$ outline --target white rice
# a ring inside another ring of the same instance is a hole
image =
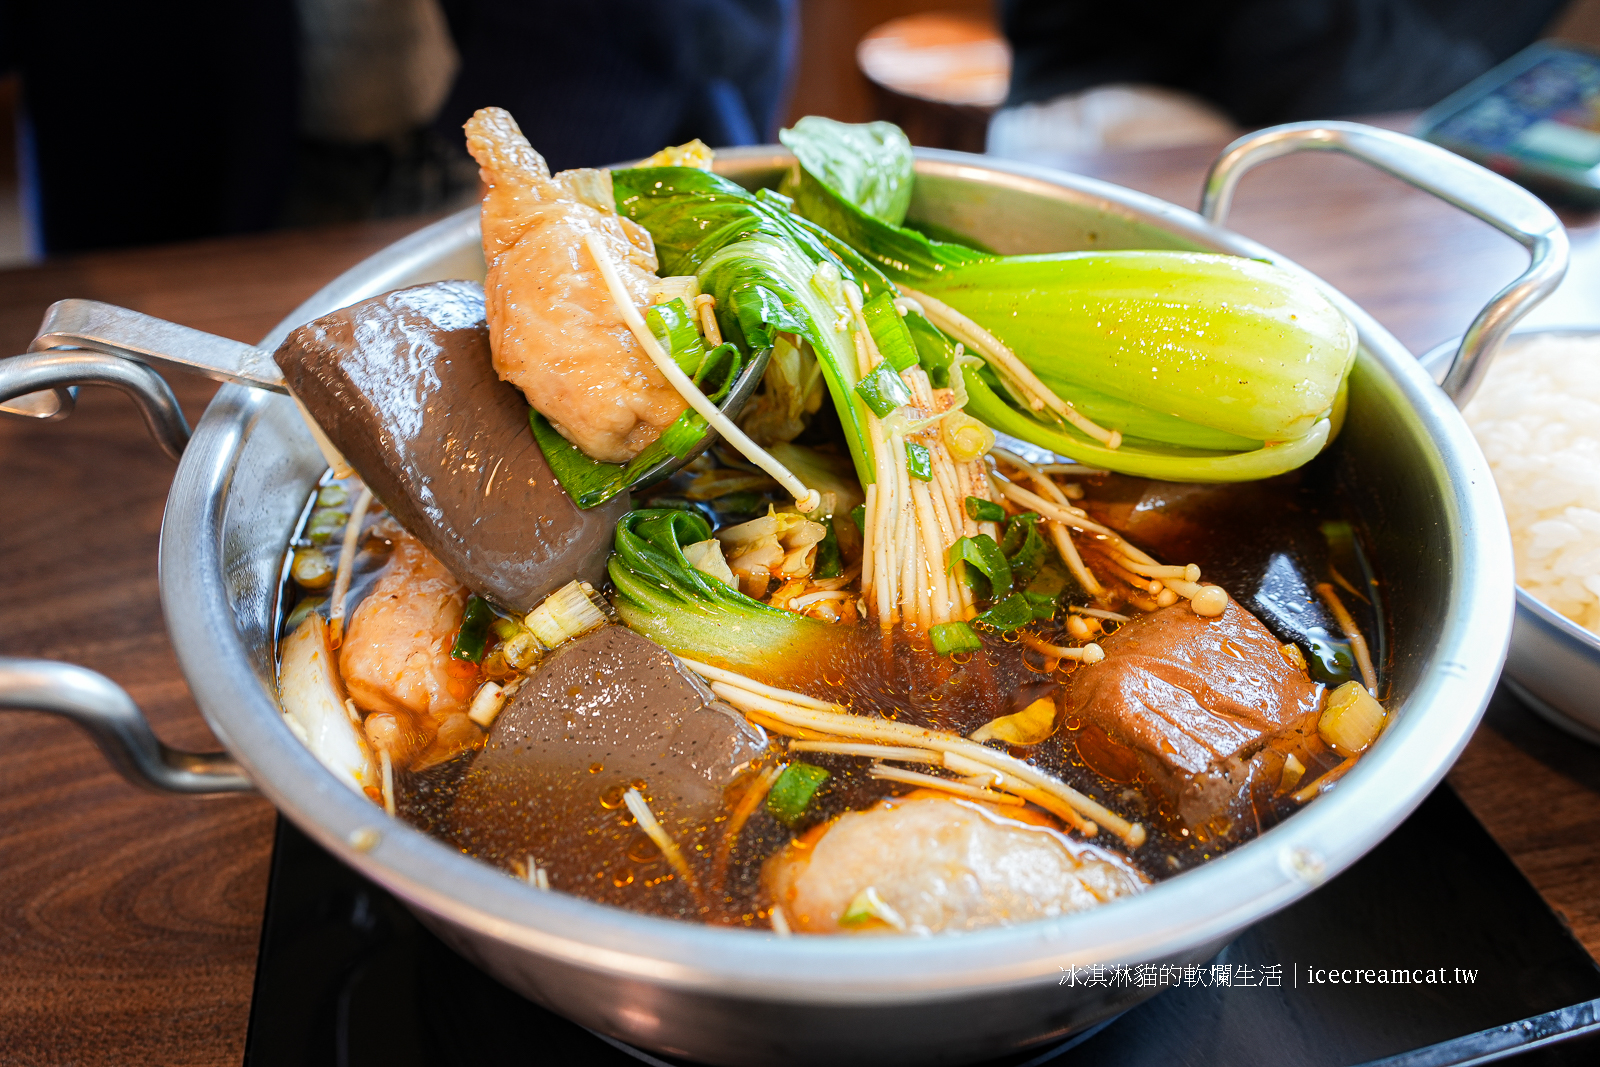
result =
[[[1537,599],[1589,630],[1600,633],[1600,338],[1546,336],[1506,347],[1496,358],[1481,387],[1464,414],[1490,463],[1505,506],[1513,539],[1518,584]]]

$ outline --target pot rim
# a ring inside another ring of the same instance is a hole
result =
[[[1358,370],[1402,401],[1440,489],[1453,553],[1446,617],[1428,666],[1383,739],[1334,790],[1251,842],[1141,894],[1082,913],[1010,927],[925,938],[778,938],[769,932],[720,928],[642,915],[556,893],[541,893],[393,819],[334,779],[288,730],[268,690],[260,682],[234,621],[223,563],[223,520],[232,471],[258,414],[280,399],[233,384],[220,389],[195,431],[170,492],[161,537],[161,593],[178,660],[208,723],[266,796],[324,848],[416,907],[483,936],[623,979],[765,1001],[848,1006],[944,1000],[1055,981],[1065,967],[1166,961],[1222,939],[1299,898],[1355,861],[1396,827],[1436,785],[1465,745],[1493,690],[1509,641],[1513,616],[1511,544],[1489,468],[1459,413],[1404,347],[1354,302],[1316,280],[1356,325],[1361,343]],[[1283,257],[1182,207],[1099,180],[956,152],[918,149],[918,173],[1071,198],[1136,222],[1151,223],[1202,248],[1265,259],[1314,277]],[[271,350],[295,325],[369,295],[439,276],[430,268],[477,231],[476,208],[468,208],[402,239],[343,274],[296,309],[261,343]],[[751,167],[788,165],[788,151],[765,146],[718,152],[719,161]]]

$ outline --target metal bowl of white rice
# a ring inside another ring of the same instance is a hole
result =
[[[1509,338],[1463,413],[1491,465],[1513,538],[1517,581],[1517,615],[1504,679],[1536,711],[1581,738],[1600,745],[1600,329],[1524,331]]]

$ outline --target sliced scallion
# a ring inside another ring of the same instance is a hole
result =
[[[302,598],[284,622],[283,633],[288,634],[293,633],[309,614],[322,608],[327,602],[328,597],[322,596]]]
[[[1025,594],[1015,593],[997,602],[988,610],[977,616],[975,621],[992,627],[1003,632],[1008,632],[1019,629],[1034,621],[1034,608]]]
[[[305,529],[305,536],[314,543],[319,545],[327,543],[337,534],[342,532],[349,517],[349,512],[335,509],[319,507],[312,512]]]
[[[906,446],[908,475],[913,478],[926,482],[932,481],[931,454],[928,448],[915,442],[907,442]]]
[[[518,621],[514,619],[496,617],[490,624],[490,632],[501,641],[508,641],[526,628]]]
[[[974,496],[967,496],[965,502],[965,508],[969,517],[978,522],[1003,522],[1006,516],[1004,509],[997,502]]]
[[[1000,544],[1001,551],[1007,559],[1017,584],[1026,584],[1036,575],[1045,561],[1046,546],[1035,525],[1041,516],[1033,512],[1026,512],[1012,518],[1008,524]]]
[[[964,562],[988,580],[990,588],[989,595],[998,600],[1010,594],[1013,580],[1011,566],[992,537],[981,533],[975,537],[963,537],[956,540],[949,550],[949,566],[952,570],[958,562]],[[967,579],[971,585],[974,576],[970,571]]]
[[[982,647],[981,640],[965,621],[953,621],[929,627],[929,636],[935,652],[941,655],[951,655],[956,653],[980,651]]]
[[[1028,601],[1034,621],[1049,621],[1055,617],[1057,606],[1056,596],[1033,592],[1032,590],[1021,593]]]
[[[869,886],[854,897],[838,921],[841,926],[849,927],[862,925],[874,921],[879,921],[897,930],[905,930],[907,926],[906,921],[893,907],[883,900],[874,887]]]
[[[474,594],[469,598],[464,611],[462,625],[451,648],[451,657],[480,664],[483,658],[490,625],[495,616],[488,603]]]
[[[803,815],[817,791],[831,774],[821,767],[802,762],[796,762],[788,765],[774,783],[766,798],[765,804],[768,812],[783,823],[792,825]]]
[[[818,543],[813,572],[813,577],[820,579],[836,578],[843,573],[843,562],[834,526],[834,521],[831,517],[822,522],[827,532],[824,539]]]
[[[855,391],[878,418],[886,418],[897,408],[910,402],[911,396],[905,383],[889,362],[885,359],[857,383]]]

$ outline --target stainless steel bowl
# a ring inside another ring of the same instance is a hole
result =
[[[1070,917],[960,935],[902,939],[792,938],[673,922],[534,890],[393,819],[334,780],[286,728],[274,699],[274,603],[286,540],[324,463],[287,398],[234,384],[220,389],[184,452],[168,502],[161,544],[161,592],[178,657],[197,701],[230,756],[179,754],[159,746],[126,696],[97,674],[46,661],[0,661],[0,706],[53,710],[76,717],[129,772],[169,788],[256,787],[330,852],[399,896],[448,943],[513,989],[595,1030],[647,1048],[723,1064],[835,1063],[962,1063],[1059,1037],[1103,1021],[1156,991],[1127,981],[1063,984],[1072,967],[1204,962],[1241,929],[1308,893],[1373,847],[1427,795],[1466,744],[1497,679],[1512,619],[1512,551],[1486,464],[1452,403],[1393,337],[1342,295],[1329,293],[1357,325],[1362,349],[1351,381],[1349,418],[1335,447],[1339,472],[1364,522],[1390,607],[1393,728],[1335,789],[1259,839],[1141,895]],[[957,153],[920,151],[913,214],[1011,252],[1129,247],[1213,250],[1283,261],[1266,249],[1180,207],[1099,181]],[[1508,182],[1422,142],[1349,123],[1284,127],[1241,141],[1217,162],[1208,189],[1208,212],[1221,216],[1237,177],[1255,161],[1303,148],[1335,148],[1381,166],[1486,218],[1528,245],[1531,269],[1480,315],[1455,365],[1456,382],[1469,382],[1506,328],[1558,282],[1566,263],[1565,235],[1549,210]],[[269,350],[295,325],[375,293],[428,280],[483,276],[476,213],[468,211],[420,231],[343,275],[286,318],[261,344]],[[114,373],[89,353],[54,351],[0,363],[0,401],[94,377],[156,398],[150,376]],[[791,159],[777,148],[721,152],[718,169],[748,185],[774,184]],[[140,348],[46,332],[40,348],[77,344],[139,356]]]
[[[1600,635],[1568,619],[1519,586],[1516,590],[1516,616],[1503,680],[1524,702],[1553,724],[1592,744],[1600,743]],[[1542,336],[1583,337],[1600,341],[1600,329],[1550,329],[1515,332],[1509,339],[1510,344],[1529,341]],[[1420,358],[1423,367],[1441,381],[1458,343],[1453,341],[1437,347]]]

